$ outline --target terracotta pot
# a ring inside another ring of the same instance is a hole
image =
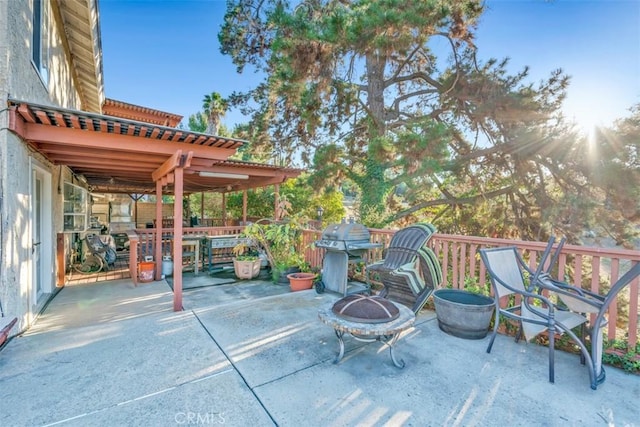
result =
[[[312,273],[305,273],[300,272],[296,273],[288,274],[287,277],[290,283],[290,287],[292,291],[297,291],[304,290],[312,288],[314,279],[316,278],[316,274]]]

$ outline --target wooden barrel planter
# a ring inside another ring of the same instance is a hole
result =
[[[469,339],[482,339],[487,335],[494,309],[494,300],[486,296],[458,289],[438,289],[433,293],[438,324],[441,330],[451,335],[462,338]]]

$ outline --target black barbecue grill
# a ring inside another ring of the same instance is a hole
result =
[[[369,292],[368,284],[358,282],[348,281],[348,266],[350,262],[358,262],[363,261],[363,257],[369,249],[381,247],[380,243],[371,243],[369,230],[362,224],[351,222],[337,224],[331,224],[324,229],[320,240],[315,242],[315,246],[326,250],[323,260],[322,273],[322,281],[316,285],[316,291],[320,293],[326,289],[346,295],[354,293]]]

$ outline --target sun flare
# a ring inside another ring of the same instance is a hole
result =
[[[574,124],[574,125],[579,132],[586,137],[591,137],[598,127],[602,126],[602,115],[596,110],[586,107],[570,111],[566,111],[566,116],[569,122]]]
[[[615,119],[621,118],[616,116],[615,97],[603,90],[596,90],[592,88],[589,90],[577,90],[571,93],[565,101],[562,110],[568,122],[573,124],[578,131],[587,138],[592,137],[598,128],[608,127],[612,125]]]

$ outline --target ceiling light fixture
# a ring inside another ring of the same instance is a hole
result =
[[[200,177],[218,178],[222,178],[237,179],[245,180],[249,179],[249,175],[244,174],[226,173],[220,172],[216,172],[200,171],[199,174]]]

